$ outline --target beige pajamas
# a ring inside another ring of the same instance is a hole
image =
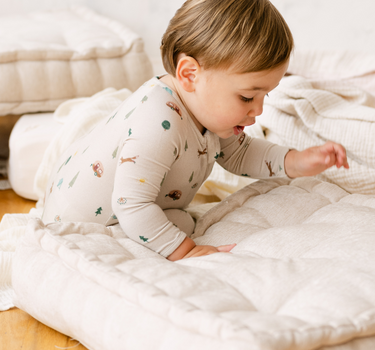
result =
[[[42,219],[46,223],[57,221],[94,222],[111,225],[119,222],[125,233],[133,240],[159,253],[165,257],[171,254],[194,229],[194,223],[190,215],[183,210],[192,200],[199,188],[209,175],[216,161],[226,169],[241,176],[249,176],[255,178],[268,178],[272,176],[285,176],[284,159],[288,149],[259,139],[252,139],[244,133],[224,140],[209,131],[201,134],[185,109],[178,96],[155,76],[120,105],[120,107],[98,125],[87,135],[77,141],[65,151],[52,172],[47,188],[45,208]]]

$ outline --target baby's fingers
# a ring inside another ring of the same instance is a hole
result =
[[[228,245],[218,246],[217,249],[219,252],[229,252],[237,245],[235,244],[232,244]]]
[[[340,144],[339,144],[332,142],[328,142],[323,146],[324,150],[324,153],[328,153],[325,158],[325,164],[328,166],[336,165],[337,169],[344,165],[344,168],[348,169],[349,167],[347,159],[346,152],[345,148]]]

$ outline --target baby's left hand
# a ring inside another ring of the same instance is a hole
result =
[[[349,166],[347,160],[345,148],[341,145],[330,141],[323,145],[309,148],[303,151],[292,150],[288,152],[285,158],[285,169],[288,176],[292,178],[306,176],[314,176],[335,165],[338,168],[343,167],[349,170]]]

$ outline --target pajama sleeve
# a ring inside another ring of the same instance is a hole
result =
[[[217,161],[222,167],[231,172],[238,175],[260,179],[264,179],[276,176],[287,176],[284,167],[284,159],[289,150],[289,148],[273,144],[265,140],[250,137],[247,133],[242,133],[238,136],[234,135],[227,139],[220,139],[221,151],[217,159]]]
[[[159,194],[162,183],[176,160],[175,152],[182,148],[181,134],[183,126],[180,116],[163,102],[163,94],[156,93],[144,99],[144,103],[140,104],[131,115],[132,120],[119,148],[118,163],[115,175],[112,199],[112,208],[122,228],[129,238],[166,257],[176,250],[186,237],[185,233],[167,219],[162,208],[155,202]],[[159,111],[161,105],[163,110]]]

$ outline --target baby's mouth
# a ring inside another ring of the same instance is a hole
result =
[[[236,135],[238,135],[243,132],[244,128],[244,126],[240,126],[238,125],[233,128],[235,136]]]

